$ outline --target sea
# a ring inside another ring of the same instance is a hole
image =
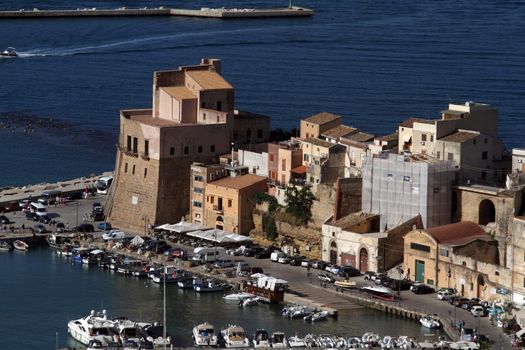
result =
[[[194,64],[204,57],[217,57],[223,60],[223,75],[236,89],[236,108],[271,116],[272,128],[297,129],[301,118],[323,111],[343,115],[345,123],[376,135],[393,133],[400,122],[410,117],[437,118],[450,102],[476,101],[494,105],[500,112],[499,134],[508,148],[523,146],[525,99],[525,5],[523,1],[434,0],[406,1],[333,0],[329,1],[293,0],[293,5],[314,9],[313,18],[240,19],[230,20],[172,17],[0,19],[0,49],[11,45],[20,52],[19,59],[0,59],[0,186],[15,186],[67,179],[114,170],[116,142],[119,129],[119,109],[151,107],[153,71],[174,69],[181,65]],[[206,7],[287,7],[289,0],[223,0],[166,1],[148,0],[1,0],[0,10],[11,10],[143,7],[201,8]]]
[[[80,344],[67,335],[67,321],[86,316],[91,310],[100,311],[106,309],[109,317],[124,317],[145,322],[163,322],[163,286],[144,279],[121,275],[110,270],[101,270],[97,267],[71,263],[70,259],[56,255],[51,248],[35,248],[25,252],[0,253],[0,293],[2,304],[0,315],[1,350],[38,350],[71,347],[79,348]],[[383,336],[409,335],[420,340],[431,340],[446,335],[440,330],[429,330],[421,326],[419,322],[364,308],[358,308],[340,312],[338,319],[330,319],[312,324],[299,319],[289,319],[281,316],[282,305],[263,304],[249,308],[239,307],[237,303],[225,302],[222,293],[199,293],[180,289],[169,283],[166,288],[167,331],[174,339],[176,347],[192,347],[192,327],[206,321],[214,325],[218,331],[231,324],[241,325],[251,339],[256,329],[263,328],[269,332],[282,331],[288,335],[327,334],[346,336],[359,336],[372,330]]]

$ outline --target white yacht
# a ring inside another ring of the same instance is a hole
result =
[[[294,348],[301,348],[306,347],[306,342],[305,344],[304,339],[301,338],[296,335],[295,336],[291,336],[288,340],[289,347]]]
[[[436,316],[432,315],[426,315],[428,316],[421,317],[419,321],[425,327],[431,329],[436,329],[441,327],[441,323],[439,319]]]
[[[269,348],[270,346],[270,341],[269,336],[267,331],[263,329],[257,329],[254,334],[253,343],[254,348]]]
[[[237,292],[239,293],[234,293],[228,294],[223,297],[226,301],[231,301],[238,302],[247,298],[251,298],[255,296],[255,295],[250,293],[244,292]]]
[[[109,341],[113,340],[113,336],[116,335],[114,328],[114,322],[107,318],[106,310],[102,310],[102,312],[96,312],[92,310],[89,315],[76,320],[72,320],[68,322],[68,333],[76,340],[83,344],[87,345],[98,336],[99,337],[101,336]]]
[[[274,348],[287,348],[288,346],[288,344],[284,333],[282,332],[273,332],[271,336],[271,347]]]
[[[225,346],[227,348],[240,348],[249,347],[250,345],[249,339],[246,336],[244,329],[241,326],[231,325],[223,330],[222,329],[221,334],[224,340]]]
[[[120,337],[122,339],[130,340],[135,342],[139,342],[148,337],[147,333],[143,329],[152,325],[149,323],[141,322],[137,322],[130,320],[126,318],[119,318],[113,320],[113,327]]]
[[[215,332],[214,326],[206,322],[193,327],[193,333],[194,343],[196,347],[203,346],[218,346],[218,341],[217,336]]]

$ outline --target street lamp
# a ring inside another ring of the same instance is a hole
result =
[[[78,228],[79,223],[78,225],[79,215],[79,203],[77,199],[76,204],[76,225]]]
[[[398,289],[398,295],[397,293],[398,299],[398,304],[399,306],[401,302],[400,301],[401,289],[402,277],[401,279],[403,272],[402,265],[398,265],[397,268],[399,274]]]

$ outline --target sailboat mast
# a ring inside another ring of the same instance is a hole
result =
[[[166,330],[167,326],[166,321],[166,270],[164,271],[163,296],[163,335],[164,341],[163,339],[164,346],[164,350],[166,350]]]

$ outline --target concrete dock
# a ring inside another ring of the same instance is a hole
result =
[[[256,9],[258,8],[202,8],[199,10],[187,9],[153,8],[142,8],[130,9],[126,8],[110,9],[87,8],[67,10],[41,10],[36,8],[30,10],[22,9],[15,11],[0,11],[0,19],[60,18],[67,17],[113,17],[160,16],[177,16],[228,19],[287,17],[308,17],[313,15],[315,11],[305,8],[295,6],[290,8]]]

